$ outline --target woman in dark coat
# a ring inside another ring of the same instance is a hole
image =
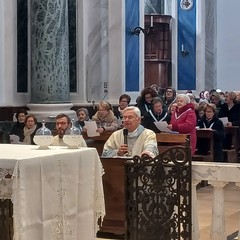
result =
[[[31,145],[35,145],[34,141],[33,140],[34,137],[38,128],[37,123],[37,118],[32,114],[28,114],[25,119],[24,125],[25,123],[25,125],[23,129],[24,135],[23,144]]]
[[[170,121],[170,114],[164,109],[163,108],[163,103],[162,99],[158,97],[154,97],[152,101],[152,110],[150,110],[144,115],[142,120],[142,124],[144,127],[154,131],[155,133],[159,133],[161,132],[156,126],[154,123],[155,122],[166,121],[168,124]]]
[[[152,106],[151,102],[154,97],[157,97],[157,94],[155,90],[151,88],[148,87],[148,88],[143,89],[140,96],[137,100],[137,104],[136,106],[140,109],[141,113],[141,116],[144,116],[150,109],[151,111]]]
[[[204,116],[199,120],[197,125],[201,128],[205,129],[214,130],[213,134],[214,142],[214,161],[219,162],[223,162],[223,142],[225,134],[225,132],[223,124],[221,120],[216,116],[217,112],[216,104],[208,103],[204,106]],[[198,139],[197,145],[198,153],[201,154],[207,154],[209,150],[209,148],[206,144],[206,143],[205,139]]]
[[[218,115],[219,118],[226,117],[228,118],[228,122],[227,122],[226,126],[240,126],[240,105],[237,101],[236,98],[236,93],[234,92],[227,92],[225,96],[225,103],[222,105],[221,106],[219,110]],[[232,138],[231,134],[226,134],[223,144],[223,148],[226,149],[231,149],[232,145]]]
[[[163,102],[165,108],[166,106],[167,110],[171,104],[172,103],[173,103],[176,97],[176,90],[172,87],[167,87],[165,90],[163,97]]]
[[[24,129],[25,123],[24,125],[25,118],[27,114],[27,111],[25,110],[19,110],[16,114],[15,116],[17,120],[17,121],[12,127],[10,131],[10,135],[17,135],[19,138],[19,142],[23,142],[24,136],[23,127]]]

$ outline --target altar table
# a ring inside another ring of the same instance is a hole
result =
[[[98,229],[98,222],[99,218],[103,219],[105,212],[104,198],[102,182],[103,169],[96,150],[97,149],[91,148],[67,149],[66,147],[51,147],[46,150],[39,150],[38,146],[28,145],[0,144],[0,198],[11,198],[13,202],[14,232],[14,239],[19,240],[27,240],[31,239],[38,240],[74,240],[78,239],[91,240],[95,239]],[[12,175],[12,178],[7,177]]]

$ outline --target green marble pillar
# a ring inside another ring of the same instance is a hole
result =
[[[64,0],[31,0],[31,103],[45,104],[52,103],[67,103],[70,101],[69,78],[69,45],[68,22],[68,1]]]

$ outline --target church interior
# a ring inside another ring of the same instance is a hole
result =
[[[0,6],[0,144],[9,144],[10,129],[16,121],[16,113],[22,109],[35,116],[40,124],[44,121],[51,131],[55,131],[55,118],[58,114],[65,113],[73,120],[77,120],[77,110],[81,108],[88,109],[90,119],[96,114],[99,104],[104,101],[108,102],[114,110],[118,109],[119,97],[123,94],[130,96],[131,101],[129,105],[133,106],[137,104],[143,90],[147,88],[155,89],[161,98],[170,87],[178,94],[190,94],[198,104],[208,98],[212,91],[220,95],[235,92],[237,101],[240,101],[240,86],[239,81],[240,71],[239,50],[240,32],[238,28],[240,0],[225,0],[106,0],[1,0]],[[219,164],[193,165],[192,181],[197,190],[191,190],[197,203],[196,210],[197,217],[193,221],[197,228],[192,229],[192,240],[232,240],[239,239],[239,205],[240,193],[237,170],[239,166],[240,156],[239,126],[234,129],[233,151],[224,151],[227,163]],[[125,234],[100,233],[97,234],[97,239],[127,239]],[[0,232],[4,213],[6,205],[0,205]],[[4,180],[1,172],[7,175],[0,164],[0,186]],[[11,234],[2,236],[0,233],[0,240],[11,240]],[[130,240],[139,240],[142,238],[133,238]],[[0,187],[0,202],[2,196]],[[229,163],[229,168],[224,169]]]

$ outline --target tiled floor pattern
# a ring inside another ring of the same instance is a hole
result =
[[[238,239],[237,236],[238,229],[240,228],[240,189],[233,184],[230,184],[225,187],[224,193],[225,201],[225,214],[226,236],[230,236],[226,240],[233,240]],[[212,186],[208,186],[203,188],[198,189],[197,193],[198,197],[198,212],[199,218],[200,236],[200,240],[210,240],[211,213],[212,207],[212,197],[213,199],[212,190]],[[102,238],[97,238],[100,240],[107,240]]]

